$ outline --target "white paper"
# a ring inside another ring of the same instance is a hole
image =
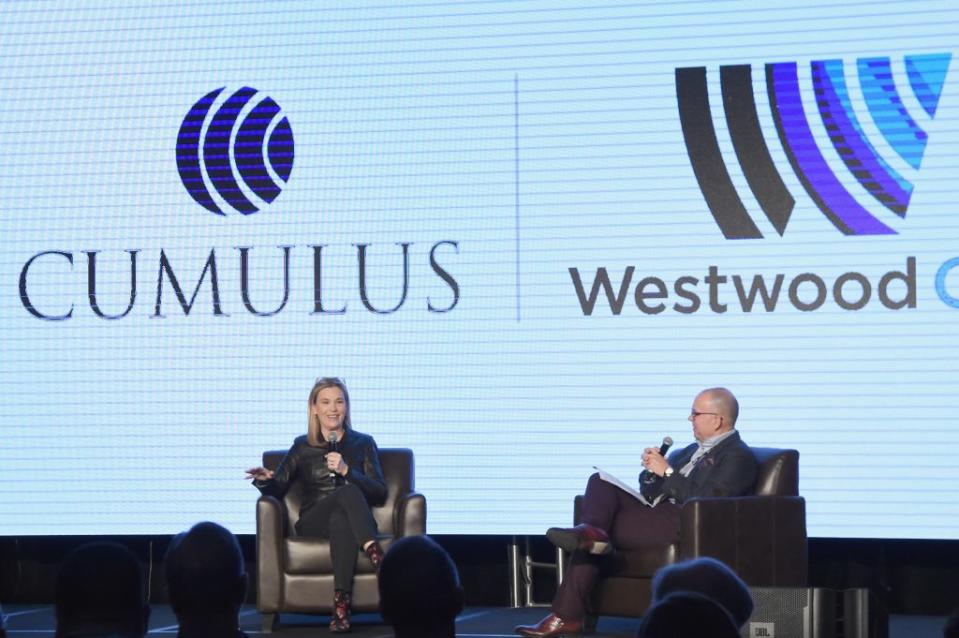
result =
[[[651,503],[644,497],[642,493],[624,482],[617,477],[609,473],[597,466],[593,466],[597,471],[601,479],[617,487],[635,498],[642,503],[652,508],[663,499],[663,494],[658,495]]]

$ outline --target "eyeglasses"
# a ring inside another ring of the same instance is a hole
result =
[[[713,412],[699,412],[695,410],[691,410],[690,415],[691,418],[694,419],[701,415],[710,415],[721,416],[717,413]]]

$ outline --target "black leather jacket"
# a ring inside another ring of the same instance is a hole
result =
[[[324,459],[329,451],[329,444],[325,441],[319,446],[310,446],[306,435],[297,437],[292,446],[275,471],[273,478],[267,481],[254,481],[254,485],[264,494],[282,498],[293,481],[299,482],[303,487],[303,496],[300,511],[304,511],[344,483],[354,484],[361,489],[369,505],[378,505],[386,500],[387,489],[380,464],[376,443],[372,437],[351,429],[346,431],[337,445],[337,450],[342,456],[349,469],[345,477],[331,476]]]

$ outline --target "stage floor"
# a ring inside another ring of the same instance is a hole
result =
[[[457,636],[464,638],[515,638],[512,629],[515,625],[536,622],[548,611],[541,608],[469,608],[457,619]],[[52,638],[54,634],[54,617],[52,605],[4,605],[8,623],[7,630],[9,637]],[[894,616],[890,618],[890,638],[941,638],[944,618],[931,616]],[[327,634],[327,616],[284,614],[281,625],[272,634],[278,638],[297,638]],[[599,638],[631,638],[635,635],[639,620],[624,618],[602,617],[595,635]],[[358,638],[389,638],[393,633],[376,614],[359,614],[354,617],[354,630],[352,635]],[[152,605],[149,634],[166,634],[175,635],[177,630],[176,620],[168,605]],[[260,635],[260,617],[253,606],[245,606],[241,613],[241,628],[250,635]]]

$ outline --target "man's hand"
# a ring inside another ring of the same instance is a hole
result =
[[[653,447],[649,447],[644,450],[642,457],[642,463],[644,468],[649,471],[658,476],[663,476],[669,465],[665,458],[660,453],[658,448]]]

